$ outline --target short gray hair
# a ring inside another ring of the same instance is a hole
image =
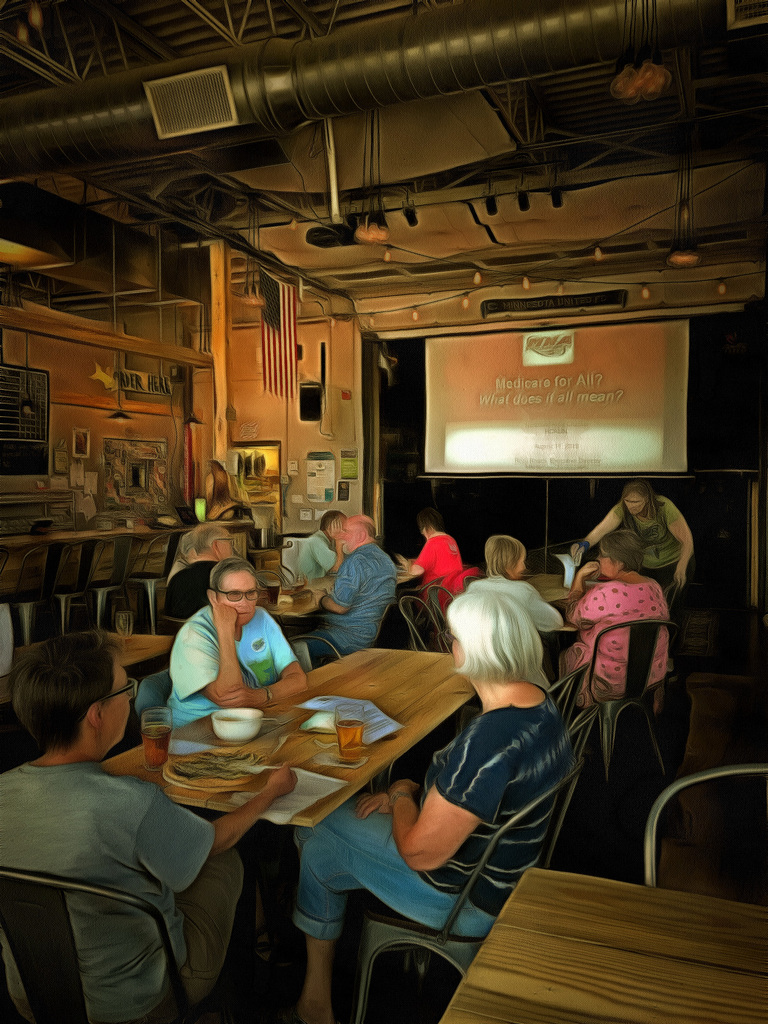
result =
[[[233,556],[222,560],[215,564],[210,574],[210,589],[220,591],[222,582],[227,575],[237,572],[248,572],[253,578],[257,586],[259,586],[258,576],[253,566],[247,561],[237,556]]]
[[[216,523],[201,523],[184,534],[179,543],[178,555],[186,559],[190,554],[199,555],[209,550],[215,541],[224,540],[228,541],[232,538],[227,529]]]
[[[447,620],[451,631],[462,647],[465,659],[459,671],[471,679],[486,682],[500,682],[514,680],[525,680],[548,691],[549,683],[542,667],[543,650],[539,634],[528,612],[519,602],[507,594],[474,590],[470,587],[468,591],[454,598],[447,608]]]

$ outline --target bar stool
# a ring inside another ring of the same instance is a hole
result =
[[[177,532],[167,532],[159,535],[153,539],[142,553],[141,547],[126,579],[126,584],[136,584],[140,587],[139,594],[143,601],[143,605],[148,608],[149,614],[150,634],[156,634],[157,618],[157,589],[166,585],[168,576],[173,565],[181,534]],[[160,552],[163,544],[166,545],[161,573],[153,573],[148,570],[152,558]]]
[[[59,616],[59,626],[62,635],[68,633],[72,608],[78,605],[85,608],[89,625],[92,620],[90,610],[85,595],[96,567],[97,560],[106,542],[90,540],[76,542],[65,546],[61,554],[52,593],[53,602],[58,604]]]
[[[119,591],[125,605],[129,607],[126,585],[126,581],[134,537],[128,535],[115,538],[111,543],[107,542],[100,552],[86,590],[86,600],[88,594],[92,594],[94,598],[95,626],[102,629],[108,598]],[[101,567],[108,561],[105,552],[111,552],[112,563],[111,570],[108,580],[101,582],[95,580]]]
[[[37,608],[46,601],[44,592],[49,545],[38,545],[28,549],[23,556],[11,605],[18,615],[22,646],[31,644]]]

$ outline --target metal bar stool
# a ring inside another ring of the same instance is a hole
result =
[[[37,608],[46,601],[44,592],[48,554],[49,550],[48,545],[37,545],[28,549],[23,556],[13,598],[10,603],[18,614],[22,645],[26,646],[31,644]]]
[[[89,625],[92,621],[91,614],[85,595],[91,580],[105,541],[78,541],[67,545],[61,554],[52,593],[53,602],[58,604],[59,627],[62,635],[69,631],[72,606],[85,607]]]
[[[139,594],[144,601],[144,607],[148,608],[150,629],[150,633],[154,635],[157,631],[157,590],[167,584],[167,579],[174,562],[181,534],[177,532],[167,532],[154,537],[145,549],[141,545],[126,579],[126,584],[138,584]],[[165,544],[162,568],[160,573],[150,571],[149,567],[153,558],[159,554]]]
[[[120,592],[123,601],[128,607],[128,600],[126,588],[126,580],[134,539],[132,535],[115,537],[111,544],[106,544],[100,553],[98,562],[93,571],[89,585],[86,589],[86,599],[88,594],[93,594],[96,628],[103,627],[108,598]],[[97,580],[99,569],[108,561],[105,552],[111,553],[112,562],[110,574],[106,581]]]

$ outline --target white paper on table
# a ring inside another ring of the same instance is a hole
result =
[[[564,587],[569,588],[571,587],[574,578],[576,565],[577,564],[570,554],[564,553],[566,554],[556,554],[555,557],[562,562],[564,569]]]
[[[347,697],[335,696],[320,696],[309,700],[298,706],[306,709],[315,710],[334,711],[337,704],[342,703],[353,703],[360,706],[361,712],[365,726],[363,742],[367,744],[373,742],[402,728],[402,724],[392,719],[385,714],[371,701]]]
[[[324,797],[347,785],[346,781],[328,777],[299,768],[293,768],[297,778],[296,786],[292,792],[278,797],[261,817],[276,824],[287,824],[294,815],[302,811]],[[231,794],[230,802],[242,805],[252,798],[255,794],[251,792],[238,791]],[[259,770],[270,770],[268,766],[263,766]]]

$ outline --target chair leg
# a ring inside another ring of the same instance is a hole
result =
[[[150,634],[156,635],[156,604],[157,580],[145,580],[146,594],[146,600],[148,605],[150,625]]]
[[[364,919],[358,954],[355,984],[355,1002],[350,1019],[350,1024],[364,1024],[366,1014],[370,983],[373,967],[378,951],[378,944],[374,941],[372,930]]]
[[[32,643],[32,634],[35,616],[35,605],[29,601],[15,605],[18,611],[22,643],[25,647]]]

